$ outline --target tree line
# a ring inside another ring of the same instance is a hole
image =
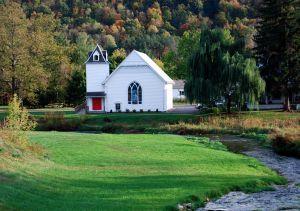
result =
[[[76,105],[84,101],[85,87],[84,62],[89,51],[98,43],[108,50],[112,72],[133,48],[149,54],[173,79],[186,79],[191,101],[205,101],[216,98],[222,94],[228,100],[236,102],[257,101],[258,97],[265,89],[262,81],[256,84],[257,89],[253,93],[241,94],[243,89],[236,80],[242,78],[241,72],[245,75],[250,75],[247,80],[260,81],[258,71],[264,80],[267,96],[277,91],[288,97],[299,89],[299,2],[295,0],[255,0],[251,1],[225,0],[204,0],[188,1],[165,0],[111,1],[73,0],[62,1],[58,0],[17,0],[13,1],[1,0],[0,5],[0,92],[2,99],[15,93],[20,96],[25,104],[32,106],[41,106],[58,102]],[[211,94],[207,99],[203,99],[205,86],[204,82],[195,82],[198,87],[189,85],[194,74],[204,73],[203,78],[208,77],[206,71],[213,71],[219,75],[227,71],[227,77],[235,83],[229,85],[222,84],[214,78],[210,81],[219,90],[210,90]],[[205,49],[205,42],[211,49]],[[214,66],[217,61],[217,68],[208,68]],[[202,54],[204,48],[208,54]],[[213,61],[214,56],[219,59]],[[202,60],[197,62],[198,57]]]
[[[255,46],[249,50],[241,40],[234,37],[230,31],[222,29],[211,29],[201,31],[200,42],[198,46],[189,59],[189,68],[186,87],[185,88],[189,101],[193,102],[210,103],[223,97],[226,99],[227,107],[227,111],[229,114],[232,100],[240,107],[247,103],[253,104],[258,102],[263,93],[268,97],[275,93],[285,97],[284,109],[291,110],[290,99],[293,94],[299,94],[300,88],[300,12],[300,2],[296,0],[264,0],[260,6],[258,22],[256,26],[256,33],[254,36]]]

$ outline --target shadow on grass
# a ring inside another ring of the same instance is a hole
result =
[[[76,178],[69,171],[70,175],[61,177],[59,171],[56,175],[46,171],[45,175],[33,176],[26,174],[20,176],[8,175],[13,181],[12,183],[0,182],[0,205],[11,207],[24,210],[34,210],[38,209],[43,210],[71,209],[78,210],[94,209],[101,210],[141,210],[171,209],[175,208],[177,203],[189,202],[193,202],[194,206],[204,205],[205,200],[218,197],[230,191],[255,191],[268,190],[268,184],[273,183],[280,184],[284,181],[270,177],[261,177],[250,175],[180,175],[161,175],[131,177],[127,176],[106,177],[94,175],[93,179],[88,179],[84,178],[80,179]]]

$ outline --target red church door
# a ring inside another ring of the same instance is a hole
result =
[[[92,98],[92,104],[93,110],[102,110],[102,99],[100,98]]]

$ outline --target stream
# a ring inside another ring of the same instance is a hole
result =
[[[262,210],[266,211],[277,210],[300,210],[300,159],[278,155],[270,149],[260,146],[257,141],[247,139],[233,136],[224,136],[219,138],[223,144],[227,146],[229,150],[238,153],[246,154],[259,160],[267,166],[277,172],[288,180],[288,185],[273,185],[274,191],[266,191],[255,193],[251,193],[247,194],[239,191],[229,193],[214,201],[208,202],[204,208],[197,209],[197,211],[218,210],[239,211]]]

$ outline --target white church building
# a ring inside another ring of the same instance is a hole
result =
[[[95,49],[90,53],[86,62],[86,110],[88,113],[109,112],[127,112],[154,111],[166,111],[173,108],[173,80],[148,56],[141,52],[134,50],[130,53],[114,71],[110,75],[109,68],[109,64],[107,52],[97,45]]]

